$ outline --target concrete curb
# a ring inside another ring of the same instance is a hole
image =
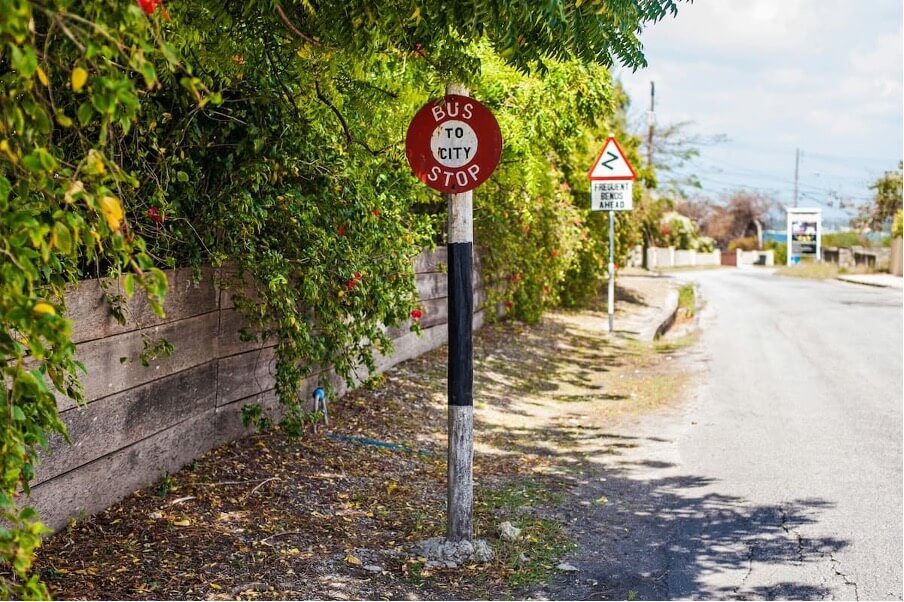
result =
[[[887,282],[882,280],[870,280],[859,278],[856,276],[837,276],[835,280],[858,285],[862,285],[879,288],[902,288],[902,286],[897,286],[891,282]]]
[[[652,322],[652,325],[641,331],[640,338],[647,341],[653,341],[664,335],[671,327],[674,323],[677,314],[679,294],[677,289],[671,289],[668,294],[663,307]]]

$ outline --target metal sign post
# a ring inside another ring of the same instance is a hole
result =
[[[609,252],[608,275],[608,329],[611,334],[614,330],[615,273],[614,234],[615,224],[614,211],[630,211],[633,207],[633,184],[636,174],[614,136],[609,136],[588,174],[591,184],[591,211],[609,211]]]
[[[614,244],[614,227],[615,223],[614,216],[614,211],[609,211],[609,253],[608,276],[608,330],[611,334],[614,329],[614,323],[615,275]]]
[[[406,135],[406,155],[416,176],[429,186],[446,194],[448,201],[448,408],[448,473],[447,540],[451,542],[471,541],[473,534],[472,518],[473,496],[473,344],[472,340],[473,298],[472,281],[473,241],[472,190],[489,178],[501,157],[502,139],[498,124],[489,109],[468,96],[463,85],[447,85],[445,98],[426,104],[413,118]]]

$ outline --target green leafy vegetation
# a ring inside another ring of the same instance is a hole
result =
[[[851,222],[855,227],[877,231],[884,231],[891,225],[902,210],[904,194],[904,179],[904,162],[898,164],[897,169],[887,171],[869,187],[875,191],[873,201],[862,206],[857,217]]]
[[[0,338],[2,482],[0,489],[0,560],[11,569],[0,577],[0,596],[45,599],[47,592],[29,569],[43,530],[34,512],[16,504],[18,491],[27,493],[38,453],[53,432],[66,434],[55,407],[57,393],[84,403],[64,296],[66,286],[85,278],[120,279],[126,296],[143,293],[160,316],[167,283],[163,268],[212,264],[220,268],[249,324],[245,336],[276,341],[276,386],[289,430],[300,431],[307,419],[297,394],[299,383],[316,366],[330,366],[347,379],[357,367],[374,368],[374,353],[392,351],[384,327],[407,325],[416,300],[411,260],[428,244],[442,241],[443,200],[410,175],[401,143],[409,118],[427,99],[440,95],[448,81],[461,81],[495,111],[507,140],[500,172],[477,195],[476,227],[489,278],[500,284],[493,300],[508,303],[514,316],[536,321],[544,307],[585,296],[602,282],[607,246],[603,215],[588,213],[587,166],[606,133],[615,132],[636,164],[639,142],[625,133],[626,98],[613,84],[605,67],[617,62],[632,68],[645,64],[637,35],[644,27],[678,11],[674,0],[514,4],[502,0],[314,3],[139,1],[0,0]],[[616,255],[622,258],[639,227],[620,215]],[[165,342],[149,341],[142,362],[174,352]],[[111,313],[122,320],[123,299],[112,299]],[[264,425],[266,417],[251,410],[246,419]]]
[[[873,242],[861,232],[853,231],[847,231],[843,232],[824,233],[821,238],[821,247],[835,247],[850,248],[856,246],[869,247],[873,246]]]

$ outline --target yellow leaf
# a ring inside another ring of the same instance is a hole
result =
[[[185,527],[190,526],[192,522],[188,519],[182,519],[180,520],[175,521],[172,523],[174,526]]]
[[[4,140],[0,140],[0,151],[6,154],[9,159],[13,164],[17,164],[18,160],[18,156],[13,152],[7,139],[2,139]]]
[[[86,159],[86,172],[92,174],[103,175],[105,172],[105,167],[103,155],[94,149],[89,149]]]
[[[73,91],[78,92],[83,88],[88,78],[88,73],[83,67],[76,67],[71,74],[71,86]]]
[[[391,494],[394,490],[398,488],[398,484],[394,481],[390,481],[387,486],[387,493]]]
[[[37,76],[41,84],[45,86],[45,87],[49,85],[49,81],[48,77],[41,67],[37,67],[36,72]]]
[[[122,207],[119,199],[113,196],[105,196],[100,199],[101,212],[106,220],[111,230],[117,230],[120,228],[124,215]]]
[[[362,564],[361,560],[354,556],[350,554],[348,554],[345,558],[345,562],[352,565],[359,566]]]
[[[44,302],[36,303],[33,309],[34,313],[43,315],[45,314],[56,315],[56,311],[53,305]]]
[[[81,181],[75,180],[77,181],[72,182],[64,195],[64,201],[70,204],[74,202],[74,195],[79,193],[84,192],[84,186]]]
[[[213,589],[217,590],[221,590],[222,588],[223,587],[219,585],[214,583],[209,583],[209,586]]]

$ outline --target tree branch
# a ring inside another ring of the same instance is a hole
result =
[[[373,149],[365,142],[356,138],[352,133],[346,120],[339,110],[329,101],[323,93],[319,85],[319,81],[315,81],[315,90],[318,99],[329,108],[339,121],[344,133],[348,145],[359,144],[373,156],[378,156],[386,151],[394,145],[392,144],[378,150]]]
[[[275,9],[282,22],[283,22],[290,31],[307,42],[318,47],[322,47],[321,43],[298,29],[294,25],[288,18],[280,5],[276,5]]]

